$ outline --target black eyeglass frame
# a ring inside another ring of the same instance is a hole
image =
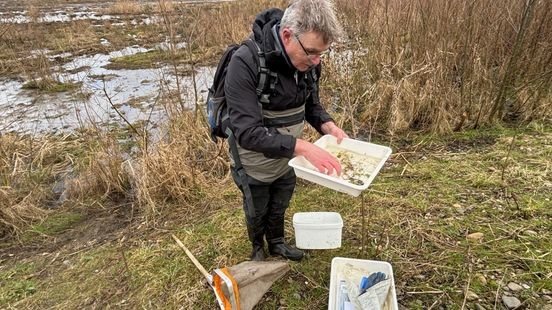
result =
[[[331,47],[324,51],[319,53],[309,53],[305,48],[300,39],[298,35],[294,33],[293,35],[303,50],[307,57],[312,58],[317,57],[315,56],[322,57],[330,53],[331,51]]]

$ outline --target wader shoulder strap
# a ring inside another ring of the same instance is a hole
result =
[[[307,78],[311,87],[311,94],[313,97],[313,101],[316,103],[320,102],[319,101],[318,82],[318,76],[316,72],[316,68],[312,68],[310,71],[310,74],[308,74]]]
[[[228,136],[228,141],[231,153],[234,160],[235,169],[241,183],[243,191],[248,212],[248,218],[252,220],[255,216],[253,201],[246,173],[244,169],[240,159],[236,140],[234,135],[231,129],[228,126],[226,129],[226,133]]]

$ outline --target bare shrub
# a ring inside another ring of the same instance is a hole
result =
[[[350,65],[355,71],[345,74],[341,71],[330,71],[336,78],[329,77],[327,82],[337,86],[332,98],[339,97],[344,112],[349,113],[346,117],[357,130],[367,131],[374,128],[384,129],[391,133],[414,129],[444,132],[500,121],[529,121],[533,119],[550,119],[552,112],[550,94],[552,74],[551,67],[552,28],[551,5],[550,1],[504,1],[499,3],[491,1],[446,1],[426,0],[418,2],[391,0],[381,2],[354,0],[338,2],[349,37],[348,47],[356,52]],[[343,55],[336,55],[332,61],[339,62]],[[361,119],[354,119],[354,115],[361,115]]]
[[[213,195],[208,197],[208,201],[214,201],[222,192],[218,186],[224,184],[228,181],[228,166],[226,158],[226,148],[215,144],[210,140],[206,123],[202,118],[195,117],[193,112],[189,111],[173,118],[169,125],[167,133],[167,139],[159,142],[154,150],[142,155],[133,167],[133,176],[139,204],[143,208],[148,219],[155,219],[155,216],[161,212],[163,207],[173,203],[179,205],[179,212],[186,213],[192,211],[199,202],[206,199],[206,194]]]

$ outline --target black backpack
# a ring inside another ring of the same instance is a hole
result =
[[[227,72],[227,67],[234,53],[244,44],[252,51],[253,55],[258,54],[258,74],[257,93],[260,105],[269,103],[270,97],[274,90],[277,82],[277,74],[271,71],[267,68],[264,53],[253,39],[249,39],[239,44],[235,44],[229,45],[220,60],[215,73],[212,86],[209,89],[207,99],[207,115],[211,133],[211,138],[215,143],[220,138],[226,139],[229,135],[228,129],[229,119],[225,95],[224,91],[225,79]]]

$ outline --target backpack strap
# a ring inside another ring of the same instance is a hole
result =
[[[316,67],[315,67],[310,70],[308,75],[307,76],[308,84],[310,84],[311,90],[311,96],[313,96],[313,100],[315,103],[319,102],[318,82],[318,75],[316,71]]]
[[[250,38],[244,42],[251,49],[251,46],[248,41],[252,42],[256,49],[251,51],[257,54],[258,64],[258,71],[259,75],[256,92],[259,99],[260,104],[268,104],[270,99],[270,95],[274,92],[276,85],[278,76],[276,72],[273,72],[267,67],[265,53],[261,49],[257,42],[254,39]]]

